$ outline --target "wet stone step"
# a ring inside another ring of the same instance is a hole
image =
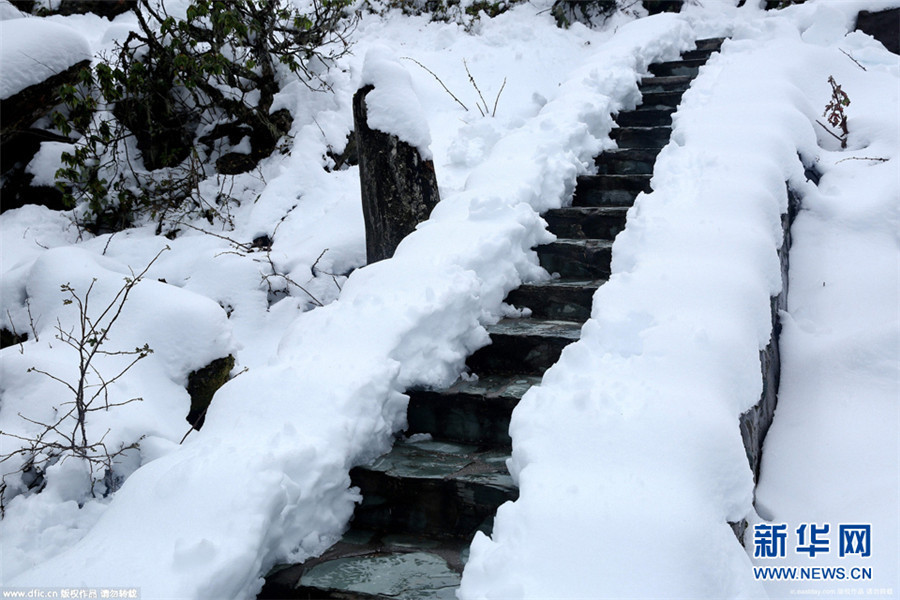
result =
[[[661,126],[671,126],[672,120],[672,114],[676,111],[673,107],[663,109],[641,109],[623,112],[618,114],[615,119],[619,127],[638,126],[638,127]]]
[[[350,473],[352,484],[360,488],[364,499],[354,512],[352,527],[385,532],[417,534],[440,538],[470,538],[487,519],[491,518],[499,505],[517,497],[517,491],[504,464],[510,453],[507,449],[480,451],[477,446],[413,438],[395,444],[392,450],[370,466],[353,468]]]
[[[488,328],[492,343],[472,354],[466,362],[471,371],[480,377],[499,374],[522,375],[542,375],[544,371],[557,361],[563,348],[580,337],[581,324],[568,321],[530,318],[506,319]]]
[[[611,131],[611,138],[615,140],[619,149],[628,148],[661,148],[668,144],[671,134],[671,127],[666,127],[658,126],[656,127],[622,127],[616,128]]]
[[[561,238],[583,239],[587,238],[611,240],[625,228],[628,207],[619,206],[582,207],[576,206],[546,211],[542,216],[548,224],[549,231]]]
[[[590,316],[594,293],[606,280],[551,280],[544,282],[523,285],[511,292],[505,301],[518,307],[526,307],[532,310],[532,317],[584,323]]]
[[[706,58],[684,59],[681,60],[649,64],[649,72],[656,76],[662,77],[679,76],[687,76],[693,78],[698,74],[699,68],[707,62]]]
[[[460,380],[447,390],[438,391],[424,390],[409,390],[409,398],[407,434],[430,433],[434,438],[481,446],[508,447],[512,444],[508,430],[512,410],[529,388],[540,382],[540,377],[518,376],[487,376],[470,381]]]
[[[704,39],[696,40],[695,45],[695,50],[706,51],[718,51],[721,47],[722,43],[724,42],[725,38],[706,38]]]
[[[643,174],[648,175],[652,174],[655,162],[661,148],[634,148],[614,150],[605,152],[594,160],[600,174]],[[578,191],[576,187],[576,196]],[[633,202],[633,198],[629,203]]]
[[[662,76],[658,77],[645,78],[639,85],[639,90],[642,94],[650,93],[683,91],[687,90],[693,80],[692,76]]]
[[[678,91],[648,92],[642,94],[642,100],[639,108],[644,109],[676,109],[680,102],[685,90],[676,90]]]
[[[559,239],[554,242],[540,246],[536,249],[541,266],[552,274],[557,273],[561,278],[570,279],[605,279],[609,277],[612,242],[607,240],[593,240]]]
[[[258,600],[290,599],[317,600],[418,600],[422,599],[455,600],[455,590],[459,585],[462,570],[468,555],[469,540],[446,540],[402,534],[383,534],[369,530],[350,529],[341,540],[321,556],[296,565],[279,565],[266,576],[266,581]]]
[[[718,51],[720,49],[693,50],[682,52],[681,55],[682,60],[698,60],[703,63],[707,62],[710,56]]]
[[[578,176],[573,199],[573,205],[579,207],[630,207],[639,192],[649,190],[650,174],[634,174],[628,175],[604,174],[598,175]]]

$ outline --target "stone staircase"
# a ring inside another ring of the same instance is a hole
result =
[[[589,317],[593,293],[609,278],[612,240],[626,225],[626,213],[639,192],[649,192],[655,157],[670,139],[672,114],[699,68],[721,46],[721,39],[698,40],[696,50],[684,53],[682,60],[650,65],[652,76],[641,83],[643,102],[636,110],[619,114],[613,134],[619,150],[605,153],[597,159],[598,174],[578,178],[572,206],[548,211],[543,216],[558,240],[536,248],[542,266],[559,277],[543,282],[523,285],[509,294],[507,303],[532,309],[529,318],[505,319],[488,329],[493,343],[471,355],[467,363],[477,380],[461,380],[447,390],[409,390],[408,439],[396,443],[392,451],[370,466],[353,469],[351,479],[364,495],[346,535],[322,556],[297,565],[281,566],[270,572],[259,598],[395,599],[454,599],[471,540],[477,530],[490,533],[494,514],[499,505],[518,496],[505,465],[512,446],[508,431],[511,412],[522,396],[558,358],[563,348],[579,338],[582,323]]]

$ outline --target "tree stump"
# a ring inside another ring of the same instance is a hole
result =
[[[433,161],[423,159],[417,148],[401,140],[395,135],[372,129],[368,125],[367,118],[366,95],[375,88],[371,85],[358,89],[353,99],[353,107],[366,237],[367,260],[369,264],[392,256],[401,240],[415,229],[418,223],[426,219],[440,199]]]

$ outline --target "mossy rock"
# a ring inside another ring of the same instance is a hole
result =
[[[204,421],[206,412],[216,391],[229,380],[229,375],[235,364],[235,359],[231,354],[226,357],[217,359],[206,366],[190,373],[188,377],[187,390],[191,398],[191,408],[186,420],[196,429],[200,429]]]

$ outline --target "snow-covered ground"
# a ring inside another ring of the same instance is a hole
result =
[[[551,239],[537,213],[567,203],[577,175],[590,171],[593,156],[610,146],[611,113],[635,106],[638,81],[651,62],[674,59],[700,37],[731,36],[698,77],[674,123],[673,142],[658,159],[652,194],[640,196],[614,246],[612,279],[597,292],[591,321],[514,414],[512,469],[522,496],[499,511],[493,536],[475,539],[460,591],[463,598],[788,596],[800,590],[899,590],[897,545],[900,322],[898,311],[900,172],[898,165],[898,58],[862,33],[848,33],[857,10],[899,5],[893,1],[813,1],[775,13],[706,0],[680,13],[638,19],[620,14],[603,29],[557,29],[545,0],[533,0],[471,29],[415,17],[365,15],[354,34],[354,51],[328,76],[335,93],[312,93],[298,81],[286,82],[277,104],[295,114],[290,154],[272,156],[251,174],[205,181],[205,194],[232,194],[231,228],[198,220],[173,240],[154,235],[154,224],[98,238],[77,230],[67,215],[29,206],[0,216],[0,325],[33,335],[0,353],[0,431],[31,438],[53,410],[68,398],[65,386],[30,367],[73,381],[78,356],[54,337],[79,321],[60,286],[68,283],[82,298],[91,284],[91,306],[105,308],[129,275],[154,262],[109,333],[109,351],[148,345],[155,351],[110,387],[110,401],[142,400],[91,415],[90,431],[112,447],[140,443],[116,468],[123,487],[105,496],[107,482],[73,459],[49,467],[43,492],[32,494],[19,474],[7,476],[9,496],[0,526],[0,586],[139,586],[143,598],[253,598],[271,564],[319,554],[340,536],[358,499],[347,472],[383,452],[403,425],[408,385],[448,385],[460,374],[466,355],[488,341],[483,326],[511,312],[501,301],[520,282],[546,278],[531,247]],[[443,202],[390,259],[361,269],[365,256],[357,171],[325,171],[327,149],[341,149],[351,125],[350,96],[366,79],[406,79],[425,115],[400,119],[410,137],[433,153]],[[757,504],[736,421],[761,393],[758,352],[769,339],[769,297],[779,292],[780,215],[787,209],[786,180],[804,195],[804,210],[796,220],[788,314],[784,316],[782,399],[766,448]],[[187,436],[187,373],[229,353],[237,356],[236,377],[217,392],[202,430]],[[844,565],[872,566],[873,581],[799,581],[777,585],[757,581],[752,566]],[[785,559],[755,559],[751,532],[746,550],[736,544],[727,520],[788,524],[788,549]],[[131,27],[126,14],[112,23],[98,17],[51,17],[52,24],[77,30],[100,52]],[[847,150],[816,124],[830,96],[830,74],[851,97]],[[836,558],[838,525],[864,522],[872,525],[872,557]],[[813,560],[796,553],[797,526],[831,523],[832,551]],[[490,103],[501,90],[496,117],[479,115],[463,59]],[[818,189],[806,182],[798,154],[825,174]],[[470,108],[467,112],[415,60],[434,72]],[[54,161],[47,151],[31,169],[46,176]],[[116,372],[122,355],[97,362],[100,373]],[[261,234],[273,239],[271,252],[248,249]],[[0,455],[17,449],[17,439],[3,436]],[[23,465],[16,457],[0,465],[6,474]]]

